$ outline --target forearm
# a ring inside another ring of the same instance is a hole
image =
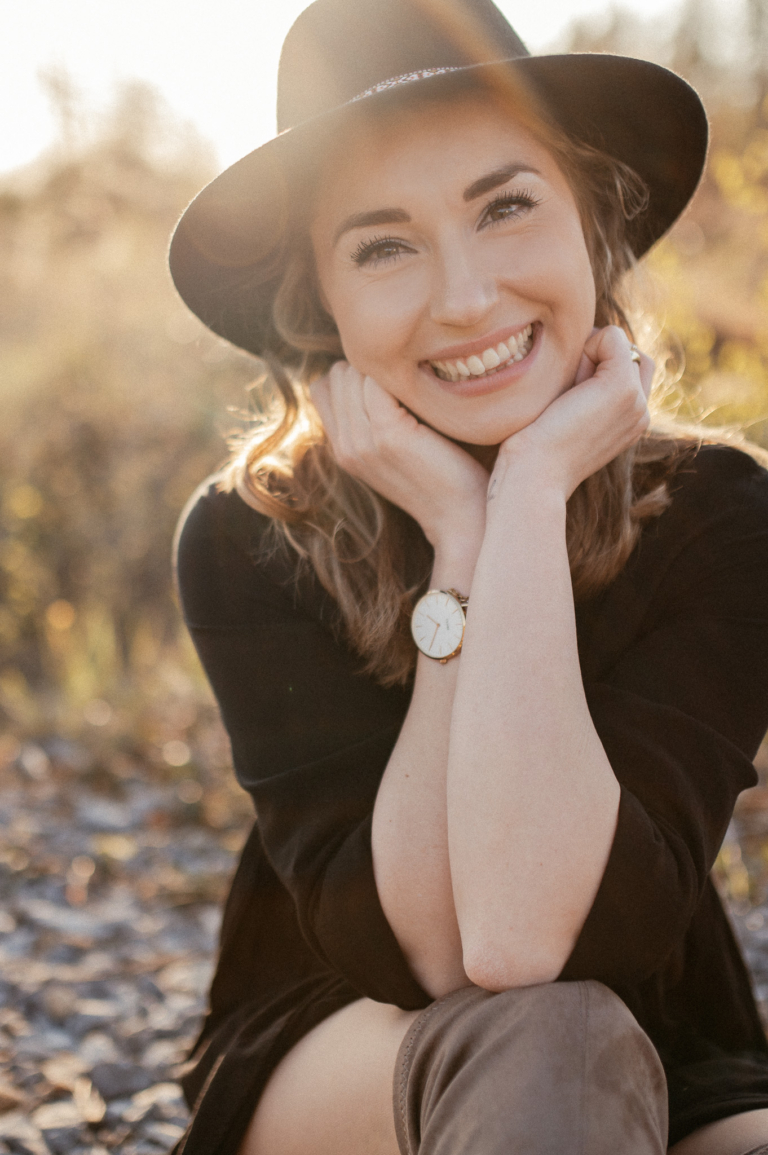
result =
[[[504,505],[495,509],[476,568],[469,618],[453,707],[447,783],[447,821],[452,882],[467,974],[477,984],[496,989],[555,979],[567,959],[599,886],[615,831],[619,787],[588,712],[579,665],[571,582],[565,539],[565,499],[555,489],[545,489],[531,470],[521,469],[505,481]]]
[[[460,659],[441,664],[419,653],[413,697],[403,727],[379,788],[373,818],[373,855],[378,893],[385,913],[418,981],[433,998],[469,983],[462,965],[462,949],[455,909],[448,858],[446,784],[450,723]],[[480,541],[463,548],[438,553],[432,577],[432,588],[455,587],[468,593]]]

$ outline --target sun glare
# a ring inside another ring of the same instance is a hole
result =
[[[97,113],[107,107],[120,81],[141,80],[155,86],[177,117],[192,124],[214,147],[220,164],[227,165],[274,133],[275,84],[281,42],[307,0],[250,0],[221,0],[214,6],[195,0],[110,0],[26,0],[21,4],[4,6],[2,41],[0,45],[0,107],[14,113],[0,118],[0,173],[30,162],[57,137],[57,127],[40,74],[66,75],[80,96],[80,109]],[[609,10],[608,0],[541,0],[535,5],[525,5],[516,0],[499,0],[499,6],[534,52],[554,45],[572,20]],[[625,0],[623,7],[634,10],[645,19],[676,9],[668,0]]]

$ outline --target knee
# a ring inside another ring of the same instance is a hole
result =
[[[595,980],[573,982],[556,982],[493,995],[487,1009],[501,1020],[511,1018],[516,1023],[518,1034],[528,1036],[536,1053],[544,1055],[548,1050],[561,1054],[568,1051],[573,1061],[578,1057],[595,1075],[602,1071],[605,1082],[615,1082],[644,1068],[653,1082],[665,1082],[662,1065],[654,1046],[625,1003],[608,987]]]
[[[666,1147],[666,1081],[657,1052],[625,1004],[604,985],[591,981],[545,984],[495,993],[467,987],[433,1004],[414,1023],[401,1049],[396,1076],[396,1100],[400,1105],[401,1134],[417,1126],[409,1120],[441,1117],[436,1105],[449,1102],[462,1118],[478,1116],[477,1095],[482,1096],[482,1118],[495,1119],[506,1136],[511,1121],[538,1145],[517,1144],[521,1150],[566,1150],[573,1128],[589,1137],[582,1149],[596,1152],[622,1150],[659,1152]],[[625,1146],[624,1139],[629,1134],[640,1136],[643,1141]],[[551,1138],[538,1144],[536,1137],[545,1134]],[[512,1142],[503,1149],[518,1149]]]
[[[624,1002],[610,989],[595,980],[586,981],[542,984],[495,993],[474,987],[455,992],[434,1004],[417,1025],[424,1042],[431,1039],[435,1044],[440,1036],[467,1053],[500,1046],[514,1049],[532,1064],[579,1067],[585,1064],[606,1082],[614,1082],[642,1070],[654,1085],[665,1080],[657,1051]]]

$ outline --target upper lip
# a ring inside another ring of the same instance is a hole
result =
[[[464,344],[448,347],[428,356],[425,361],[432,362],[463,359],[481,353],[487,349],[495,346],[513,336],[517,336],[529,324],[535,324],[529,320],[514,326],[507,326],[485,336]]]

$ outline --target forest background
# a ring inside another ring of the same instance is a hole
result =
[[[173,786],[199,821],[240,837],[250,811],[231,779],[228,751],[212,700],[180,620],[171,582],[170,553],[174,527],[190,492],[226,458],[226,438],[252,404],[247,386],[258,376],[259,363],[208,333],[175,296],[165,264],[168,235],[185,204],[215,171],[212,153],[188,127],[175,122],[153,90],[136,83],[120,89],[110,112],[96,117],[79,106],[67,77],[50,71],[45,79],[59,118],[60,137],[55,149],[0,184],[0,765],[36,779],[80,767],[103,792],[118,791],[127,765],[141,765],[148,780]],[[656,319],[657,334],[670,352],[667,404],[684,418],[696,416],[716,425],[736,423],[757,443],[768,446],[768,0],[744,0],[743,40],[724,58],[704,0],[688,0],[672,36],[617,9],[609,20],[574,25],[563,48],[637,54],[673,67],[700,90],[712,120],[712,145],[707,173],[690,211],[650,256],[640,288]],[[761,837],[743,855],[734,842],[720,861],[724,883],[738,901],[762,902],[766,896],[768,853]],[[751,805],[765,808],[759,791]]]

